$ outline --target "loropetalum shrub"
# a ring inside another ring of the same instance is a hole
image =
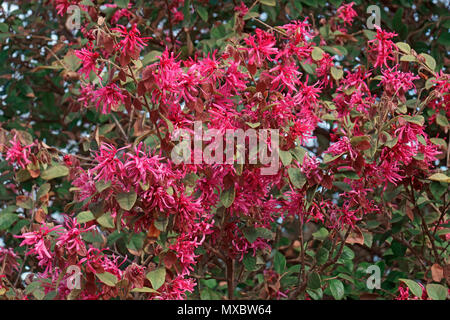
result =
[[[317,1],[154,1],[80,1],[52,0],[37,4],[19,3],[19,8],[5,3],[2,13],[2,62],[9,60],[0,77],[3,94],[0,135],[2,158],[0,232],[0,299],[227,299],[447,299],[449,268],[448,125],[450,110],[450,79],[443,59],[448,41],[448,19],[437,20],[444,24],[434,56],[429,51],[417,52],[412,42],[399,41],[404,25],[385,25],[366,28],[365,4]],[[227,163],[219,148],[215,151],[221,162],[194,161],[195,151],[184,161],[174,161],[180,130],[193,138],[195,122],[220,134],[200,141],[200,151],[216,146],[225,130],[254,130],[267,144],[273,157],[279,157],[275,171],[267,175],[263,169],[273,164],[247,160],[253,146],[247,138],[245,148],[246,161]],[[270,148],[269,136],[261,137],[264,128],[278,133],[278,148]],[[416,14],[439,9],[439,5],[418,5]],[[378,276],[381,287],[371,286],[369,276]],[[54,25],[32,17],[47,14]],[[76,25],[71,32],[64,25],[65,21]],[[311,8],[324,6],[322,15]],[[22,57],[11,51],[26,49]],[[39,37],[39,27],[49,34]]]

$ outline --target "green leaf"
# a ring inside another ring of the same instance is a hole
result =
[[[433,181],[430,185],[430,190],[433,196],[436,200],[439,200],[441,196],[445,194],[448,190],[448,186],[444,183],[439,182],[437,181]]]
[[[8,229],[11,225],[19,219],[18,215],[13,213],[1,213],[0,216],[0,230],[4,230]]]
[[[369,39],[367,40],[373,40],[376,36],[376,32],[370,30],[364,29],[366,30],[363,30],[364,35]]]
[[[5,33],[8,32],[8,25],[5,23],[0,23],[0,31],[1,33]]]
[[[436,116],[436,123],[442,127],[443,127],[445,128],[449,126],[449,122],[446,116],[441,114],[442,113],[438,113]]]
[[[443,286],[439,284],[427,284],[426,287],[427,295],[433,300],[446,300],[448,291],[448,289]]]
[[[161,216],[154,220],[154,225],[156,228],[157,229],[162,232],[165,232],[169,222],[169,220],[167,217]]]
[[[44,183],[39,189],[36,195],[36,199],[38,200],[43,196],[47,194],[50,190],[51,189],[51,185],[48,183]]]
[[[338,172],[335,176],[341,176],[354,180],[359,180],[360,178],[356,172],[352,171],[340,171],[342,172]]]
[[[292,159],[292,155],[290,151],[279,150],[279,154],[282,162],[284,166],[288,166],[291,163]]]
[[[142,64],[145,66],[150,63],[158,60],[158,57],[162,55],[162,51],[152,50],[143,57]]]
[[[397,42],[396,44],[399,49],[403,52],[407,54],[409,54],[411,52],[411,48],[408,43],[402,42]]]
[[[135,288],[131,290],[131,292],[144,293],[157,293],[159,292],[151,288],[145,287],[141,287],[143,288]]]
[[[95,218],[97,218],[101,216],[104,212],[105,204],[105,202],[101,200],[99,200],[99,201],[89,204],[89,210],[94,214]]]
[[[445,140],[440,138],[430,138],[430,140],[433,144],[442,146],[444,150],[445,149],[447,148],[447,144]]]
[[[82,211],[77,215],[76,219],[79,224],[88,222],[94,220],[95,218],[94,214],[90,211]]]
[[[174,130],[174,126],[171,120],[170,120],[160,113],[160,115],[163,119],[166,122],[169,133],[172,133]]]
[[[404,14],[404,9],[400,7],[401,8],[397,9],[392,20],[392,27],[399,35],[399,37],[404,38],[405,38],[405,34],[407,33],[407,26],[402,22],[403,12]]]
[[[90,0],[83,0],[79,3],[82,5],[89,6],[95,6],[93,2]]]
[[[329,280],[329,286],[332,296],[337,300],[341,300],[344,296],[344,294],[345,292],[343,283],[340,280],[336,279],[333,279]]]
[[[37,291],[36,289],[33,293],[33,296],[38,300],[42,300],[44,298],[45,294],[45,292],[43,290],[39,289]]]
[[[69,70],[76,71],[81,64],[82,63],[80,59],[76,57],[74,53],[69,51],[64,57],[63,60],[64,64]]]
[[[274,269],[278,274],[282,274],[284,271],[286,267],[286,259],[282,253],[278,251],[276,251],[274,257]]]
[[[319,61],[323,59],[323,57],[324,51],[319,47],[314,47],[311,54],[312,57],[315,61]]]
[[[112,182],[111,181],[107,181],[101,180],[95,183],[96,188],[98,192],[101,192],[107,189],[111,186]]]
[[[245,20],[247,20],[253,18],[258,18],[260,14],[258,12],[250,11],[242,18]]]
[[[315,73],[315,64],[313,65],[305,62],[301,62],[300,64],[305,71],[309,74],[314,75]]]
[[[31,176],[28,170],[24,169],[20,169],[16,174],[16,180],[19,182],[24,182],[30,179],[31,177]]]
[[[50,167],[41,173],[40,177],[45,180],[49,180],[60,177],[66,176],[69,174],[69,170],[65,165],[61,165],[57,164]]]
[[[32,209],[33,205],[33,200],[31,198],[22,196],[26,198],[16,198],[16,205],[20,207],[20,208],[27,209]]]
[[[333,181],[333,185],[340,189],[341,190],[345,192],[351,191],[352,189],[350,185],[342,181]]]
[[[403,55],[402,57],[401,55],[400,61],[412,62],[416,61],[416,57],[412,55]]]
[[[450,33],[446,30],[442,30],[441,35],[438,37],[437,42],[445,46],[450,46]]]
[[[26,286],[25,291],[24,291],[27,295],[32,293],[40,288],[42,283],[39,281],[34,281],[30,283],[30,284]]]
[[[44,300],[51,300],[55,299],[57,295],[57,291],[55,290],[48,292],[43,299]]]
[[[260,126],[260,122],[253,123],[249,122],[246,122],[246,124],[250,127],[254,129]]]
[[[259,0],[260,3],[268,6],[276,6],[276,1],[274,0]]]
[[[317,231],[312,234],[312,235],[314,239],[321,240],[321,241],[325,240],[329,233],[327,229],[323,227],[322,227]]]
[[[254,271],[257,269],[256,262],[256,257],[255,257],[250,253],[246,253],[244,256],[243,261],[244,267],[249,271]]]
[[[113,218],[112,218],[110,213],[109,212],[103,215],[98,218],[97,217],[97,221],[102,227],[107,228],[114,228],[115,226]]]
[[[130,0],[115,0],[114,2],[119,8],[126,9],[128,8],[128,5]]]
[[[146,277],[151,283],[154,290],[157,290],[164,284],[166,275],[166,269],[163,267],[162,267],[147,273]]]
[[[385,143],[386,146],[392,149],[398,142],[398,137],[396,137],[393,139],[387,140]]]
[[[317,288],[319,289],[307,289],[306,291],[310,297],[314,300],[321,300],[323,297],[323,292],[321,288]]]
[[[268,240],[274,239],[273,238],[273,232],[268,229],[260,227],[256,228],[255,229],[257,238],[262,238]]]
[[[314,290],[321,288],[321,279],[320,275],[316,272],[313,272],[309,277],[307,283],[307,287]]]
[[[342,156],[344,154],[334,155],[334,156],[328,153],[325,153],[323,157],[323,163],[326,164],[332,162]]]
[[[260,227],[256,228],[252,227],[247,227],[242,230],[245,237],[250,243],[253,243],[258,238],[269,239],[267,240],[273,239],[273,233],[269,230],[265,228]]]
[[[221,202],[225,208],[229,208],[233,204],[235,197],[235,191],[234,184],[233,186],[226,190],[221,193],[220,198]]]
[[[425,58],[425,64],[433,71],[435,71],[436,66],[436,62],[434,58],[430,55],[425,53],[422,53],[421,56]]]
[[[424,125],[424,121],[425,121],[424,117],[420,115],[417,115],[413,117],[409,116],[402,116],[406,121],[412,123],[422,126]]]
[[[298,146],[293,149],[290,150],[290,151],[295,159],[301,164],[302,164],[305,156],[307,152],[307,150],[300,146]]]
[[[203,21],[204,20],[206,23],[208,20],[208,12],[204,7],[200,6],[197,7],[197,12]]]
[[[339,273],[338,276],[340,278],[348,281],[353,284],[355,283],[355,281],[352,276],[349,275],[344,273]]]
[[[450,183],[450,177],[443,173],[436,173],[427,178],[429,179],[428,180],[443,182]]]
[[[126,192],[117,194],[116,199],[119,204],[119,205],[123,210],[127,211],[131,210],[135,203],[137,198],[137,195],[135,191],[129,191],[131,192]]]
[[[292,184],[297,188],[301,189],[305,184],[307,180],[306,181],[306,176],[303,174],[299,168],[289,168],[288,171],[289,178]]]
[[[332,68],[331,66],[331,73],[332,77],[336,80],[338,80],[342,78],[344,73],[342,69],[337,68],[333,66]]]
[[[328,260],[329,256],[329,252],[326,248],[322,247],[316,252],[316,260],[318,265],[322,265],[323,264]]]
[[[142,233],[134,233],[130,238],[130,239],[126,247],[127,247],[127,249],[138,252],[142,249],[144,242],[144,234]]]
[[[420,285],[415,281],[407,279],[398,279],[401,281],[405,283],[411,291],[411,293],[420,298],[421,296],[422,298],[422,289]]]
[[[354,259],[355,255],[353,251],[347,246],[345,246],[340,257],[339,256],[338,262],[341,261],[343,262],[350,261],[353,259]]]
[[[111,287],[115,287],[118,281],[117,277],[113,274],[108,272],[103,272],[105,273],[97,273],[96,275],[101,282]]]
[[[436,78],[435,77],[431,77],[427,79],[425,85],[425,89],[429,90],[431,88],[436,85],[435,80],[436,82]]]

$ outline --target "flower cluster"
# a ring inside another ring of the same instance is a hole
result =
[[[26,184],[22,193],[12,182],[6,191],[14,195],[15,213],[6,217],[19,226],[9,241],[19,242],[46,294],[54,292],[59,299],[184,299],[190,295],[200,295],[197,279],[214,273],[226,277],[229,299],[243,288],[255,285],[261,298],[282,299],[296,297],[303,289],[302,298],[323,295],[326,290],[310,290],[308,277],[326,271],[328,285],[355,265],[342,262],[351,255],[349,245],[357,243],[370,254],[372,242],[377,244],[376,255],[385,241],[400,251],[403,245],[389,229],[389,236],[372,241],[382,227],[417,222],[412,207],[418,210],[443,195],[442,185],[449,182],[441,175],[431,178],[447,144],[429,124],[448,128],[450,79],[444,72],[434,72],[423,57],[411,51],[414,62],[399,60],[405,47],[394,43],[395,33],[376,27],[376,32],[364,34],[368,38],[356,65],[344,59],[345,44],[358,35],[348,33],[357,16],[353,2],[341,5],[332,19],[321,18],[319,26],[305,18],[270,28],[260,19],[257,27],[245,25],[254,10],[243,2],[234,4],[233,38],[218,50],[215,46],[224,39],[204,40],[204,29],[190,27],[192,10],[207,2],[164,1],[168,16],[159,15],[155,24],[145,24],[130,1],[127,7],[117,4],[83,5],[78,1],[53,0],[57,13],[64,16],[71,4],[79,4],[90,18],[77,34],[82,38],[67,55],[67,62],[74,56],[79,65],[67,89],[60,105],[70,102],[70,111],[63,122],[68,123],[76,116],[96,123],[82,128],[94,132],[81,138],[79,147],[80,155],[68,155],[42,143],[27,144],[18,134],[9,139],[0,130],[0,149],[9,165],[5,175],[13,173]],[[205,131],[215,132],[198,144],[182,136],[183,142],[204,153],[192,153],[181,163],[174,160],[177,134],[181,128],[190,137],[195,136],[198,122]],[[4,279],[20,271],[15,250],[0,248],[0,291]],[[264,149],[280,158],[272,175],[263,174],[268,164],[259,160],[242,163],[234,160]],[[444,215],[435,219],[427,213],[413,234],[436,222],[430,242],[449,238],[439,223],[448,219]],[[218,137],[228,132],[255,132],[260,142],[255,146],[250,135],[244,137],[244,147],[234,149],[235,137],[224,139],[228,148],[224,151]],[[232,155],[233,162],[209,163],[204,155],[207,151],[223,160],[226,151]],[[278,132],[279,144],[273,147],[263,133],[269,130]],[[81,288],[73,290],[70,271],[79,270]],[[400,287],[398,299],[409,299],[408,288]],[[208,54],[193,50],[194,46],[214,47]],[[428,77],[416,71],[410,64],[418,64]],[[441,259],[436,252],[424,262]],[[218,23],[213,33],[221,33],[224,26]],[[258,278],[244,280],[258,270]],[[158,30],[167,23],[171,32]],[[421,97],[423,89],[432,92],[425,98]],[[209,17],[199,11],[202,21]],[[323,254],[314,258],[314,250]],[[442,210],[436,205],[430,211]]]

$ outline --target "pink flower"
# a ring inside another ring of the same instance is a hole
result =
[[[146,42],[151,37],[140,37],[141,34],[137,27],[136,23],[132,25],[131,30],[127,31],[126,27],[118,24],[116,28],[112,28],[111,30],[119,33],[119,36],[123,38],[115,47],[121,49],[123,53],[129,56],[134,56],[139,53],[142,48],[147,45]]]
[[[71,5],[77,5],[78,7],[78,3],[82,0],[53,0],[55,4],[55,8],[56,8],[58,14],[62,16],[65,14]]]
[[[273,34],[264,31],[260,29],[256,29],[255,32],[256,36],[252,35],[244,39],[245,42],[248,47],[245,47],[241,49],[247,52],[249,58],[248,63],[251,65],[261,66],[264,60],[274,60],[270,57],[277,54],[278,50],[275,46],[276,44],[276,40]]]
[[[95,156],[95,161],[99,164],[91,170],[97,173],[95,179],[97,180],[114,181],[118,178],[120,178],[124,171],[124,166],[122,162],[117,158],[117,153],[121,150],[125,148],[117,149],[114,146],[104,143],[100,145],[100,150]]]
[[[81,103],[83,107],[89,107],[89,106],[92,101],[94,97],[95,88],[94,85],[88,84],[84,85],[82,84],[80,88],[80,95],[77,100],[77,101]]]
[[[111,22],[112,24],[116,24],[120,19],[120,18],[125,17],[129,19],[133,16],[131,11],[128,10],[132,8],[132,2],[130,1],[127,8],[119,9],[115,11],[111,18]],[[114,8],[118,8],[116,4],[105,4],[106,7]]]
[[[145,270],[146,269],[144,266],[140,266],[135,263],[130,264],[125,270],[123,275],[125,280],[126,278],[130,283],[132,288],[143,288],[146,277]]]
[[[298,106],[301,106],[301,110],[305,111],[306,110],[312,110],[318,104],[319,100],[319,94],[322,92],[320,84],[317,82],[311,85],[308,85],[309,76],[307,76],[304,82],[299,81],[298,93],[294,96],[295,102]]]
[[[52,266],[52,261],[54,257],[54,253],[51,250],[50,233],[58,230],[62,227],[58,225],[50,229],[46,224],[41,224],[39,230],[25,233],[19,236],[14,236],[17,238],[21,238],[25,239],[21,242],[20,246],[28,245],[30,247],[26,254],[27,255],[36,255],[39,261],[38,265],[45,268],[45,273],[51,270]]]
[[[406,72],[398,71],[396,66],[393,68],[382,69],[382,79],[380,83],[384,88],[386,93],[390,96],[397,95],[404,103],[405,99],[406,101],[405,94],[408,90],[415,88],[413,81],[421,78],[410,72]]]
[[[162,294],[152,297],[152,299],[171,300],[185,300],[187,292],[193,292],[196,285],[195,280],[190,278],[185,278],[179,275],[168,283],[166,282],[162,288],[158,291]]]
[[[71,219],[66,217],[66,228],[68,229],[59,230],[58,234],[59,234],[58,240],[56,244],[57,246],[66,250],[68,255],[72,255],[77,254],[81,256],[86,256],[87,252],[85,244],[81,237],[82,234],[87,232],[91,230],[96,227],[94,225],[88,228],[83,228],[78,225],[76,218]]]
[[[29,160],[31,153],[31,149],[34,145],[34,143],[30,144],[31,145],[24,146],[17,137],[15,134],[11,141],[11,145],[8,149],[6,153],[6,159],[10,165],[15,164],[24,169],[32,161]]]
[[[172,19],[174,23],[177,23],[183,21],[184,17],[184,16],[183,12],[176,9],[173,9],[172,12],[173,12],[173,16]]]
[[[346,153],[348,153],[348,154],[352,160],[355,160],[358,155],[358,154],[353,148],[348,137],[347,136],[343,136],[339,141],[331,145],[324,153],[328,153],[334,156],[339,155]]]
[[[297,64],[294,61],[290,60],[283,63],[277,64],[275,67],[269,70],[270,73],[274,73],[276,74],[271,82],[273,91],[277,89],[282,90],[286,87],[291,91],[297,91],[296,87],[294,87],[300,83],[298,76],[302,74],[298,70]]]
[[[107,114],[114,110],[119,106],[124,103],[126,96],[122,92],[122,90],[114,83],[112,83],[107,86],[103,87],[92,92],[92,97],[95,102],[96,108],[99,112],[99,109],[102,114]]]
[[[242,17],[246,15],[248,13],[248,9],[245,4],[241,1],[241,3],[239,5],[235,6],[234,10]]]
[[[294,141],[298,138],[299,138],[300,143],[303,145],[306,141],[312,137],[312,134],[315,128],[315,124],[308,120],[309,119],[302,118],[298,118],[300,119],[297,119],[292,127],[290,127],[290,137],[288,137]]]
[[[0,247],[0,266],[5,266],[4,271],[3,269],[3,274],[7,276],[11,276],[13,274],[14,270],[19,272],[19,264],[17,261],[18,256],[16,254],[13,250],[12,248],[6,248]]]
[[[399,174],[400,170],[398,161],[392,161],[384,160],[377,168],[378,176],[379,174],[380,179],[386,182],[386,185],[388,181],[389,182],[395,185],[399,182],[405,177]]]
[[[97,60],[100,54],[97,52],[92,52],[92,46],[87,45],[87,48],[83,48],[80,50],[76,50],[75,52],[75,56],[79,58],[82,62],[83,66],[80,68],[79,72],[85,75],[85,79],[87,79],[88,78],[91,71],[98,75],[100,71],[100,68],[96,66]]]
[[[321,80],[321,84],[326,87],[328,86],[333,87],[333,80],[330,73],[331,67],[333,67],[334,66],[333,61],[333,57],[327,53],[324,53],[322,59],[321,59],[317,69],[316,68],[316,73],[319,78],[323,78]]]
[[[296,46],[303,43],[303,44],[309,40],[312,39],[313,35],[310,29],[310,25],[307,20],[309,18],[306,18],[302,21],[292,21],[288,24],[281,26],[282,29],[286,30],[286,33],[289,38],[292,39],[293,45]]]
[[[81,169],[72,183],[74,186],[78,188],[78,190],[76,194],[76,200],[81,201],[82,201],[88,198],[92,195],[97,191],[96,189],[95,182],[90,171],[87,172]]]
[[[354,109],[360,112],[367,113],[375,99],[372,95],[366,82],[372,73],[363,70],[363,68],[358,68],[353,72],[348,71],[348,72],[344,79],[341,79],[341,85],[336,89],[337,95],[333,100],[335,103],[340,116],[344,116]]]
[[[398,34],[387,32],[382,30],[379,26],[375,25],[377,33],[374,39],[367,42],[369,43],[368,49],[369,55],[372,61],[375,61],[374,67],[381,66],[389,67],[387,64],[388,60],[393,61],[394,57],[392,56],[393,50],[397,48],[395,44],[390,39],[394,38]]]
[[[357,15],[356,11],[351,7],[354,5],[354,2],[350,2],[352,3],[341,5],[337,10],[337,14],[339,18],[343,20],[344,24],[352,25],[353,20]]]
[[[179,237],[176,242],[176,243],[170,246],[170,249],[176,252],[176,255],[182,267],[179,273],[182,276],[190,274],[194,270],[193,267],[197,262],[196,258],[199,256],[194,254],[194,250],[200,245],[197,241],[193,240],[186,240],[181,237]]]

